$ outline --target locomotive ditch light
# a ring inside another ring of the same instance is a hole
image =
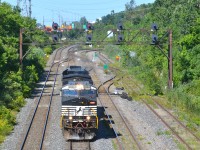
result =
[[[85,87],[81,84],[77,84],[76,87],[77,90],[83,90],[84,88]]]
[[[89,120],[90,120],[90,116],[87,116],[86,119]]]

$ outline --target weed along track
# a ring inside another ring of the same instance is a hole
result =
[[[200,139],[181,122],[168,110],[162,106],[159,102],[159,100],[156,100],[150,97],[148,100],[144,100],[144,98],[142,101],[165,125],[166,125],[169,130],[164,133],[162,132],[158,132],[158,134],[171,134],[171,133],[188,149],[192,149],[196,150],[200,149]],[[137,90],[142,88],[137,85],[138,84],[124,85],[123,82],[122,80],[120,83],[127,91],[131,93],[130,89],[135,89]],[[134,80],[130,77],[128,77],[128,81],[133,81],[134,84]]]
[[[177,139],[185,145],[187,149],[193,150],[192,149],[196,150],[200,149],[200,143],[196,137],[184,126],[181,125],[180,121],[177,120],[161,107],[159,106],[158,108],[154,108],[144,100],[143,101],[146,105],[157,117],[161,119],[161,120],[170,130],[177,138]]]

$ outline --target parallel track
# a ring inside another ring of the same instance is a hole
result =
[[[118,145],[118,149],[126,149],[130,150],[135,149],[142,149],[142,148],[136,137],[136,136],[131,129],[130,125],[127,122],[124,117],[118,109],[113,100],[111,96],[108,91],[110,82],[112,85],[112,81],[114,77],[103,83],[101,82],[96,73],[95,70],[91,64],[88,64],[94,69],[91,69],[90,73],[92,77],[94,83],[97,88],[98,86],[98,89],[101,89],[99,94],[99,98],[98,98],[101,104],[105,111],[105,115],[107,116],[107,119],[111,128],[113,129],[116,139],[116,144]],[[105,63],[110,63],[104,59],[104,60],[100,59]],[[105,84],[109,85],[106,88]],[[82,59],[88,59],[83,57],[82,57]],[[103,92],[103,93],[100,92],[104,91]],[[91,51],[86,51],[89,52]]]
[[[108,81],[111,81],[114,77],[105,82],[103,84],[98,77],[96,72],[95,71],[94,67],[91,71],[92,76],[91,74],[93,80],[96,87],[101,88],[99,87],[104,88],[105,93],[103,94],[99,93],[99,98],[98,98],[101,104],[105,111],[105,113],[109,122],[110,125],[114,132],[116,137],[117,143],[119,149],[142,149],[141,146],[137,140],[136,136],[131,129],[130,125],[127,122],[117,107],[113,101],[113,100],[105,86],[105,83],[109,84],[109,82]],[[109,88],[109,87],[110,86],[106,87]]]
[[[153,98],[152,98],[147,101],[148,100],[142,100],[145,105],[162,121],[173,134],[174,135],[175,135],[180,142],[184,144],[186,148],[191,150],[195,149],[196,150],[200,149],[200,138],[195,135],[195,133],[194,133],[190,130],[180,121],[179,121],[177,117],[176,117],[168,110],[157,101],[159,100],[153,100]],[[154,108],[147,102],[151,101],[159,108]],[[135,81],[130,77],[127,79],[130,80]],[[136,83],[135,85],[139,88],[141,88]],[[130,89],[132,89],[132,87],[130,86],[127,87]]]
[[[31,116],[31,121],[29,125],[28,124],[28,129],[25,134],[24,138],[20,147],[21,150],[26,149],[39,149],[41,150],[43,146],[43,142],[45,138],[46,127],[47,127],[50,110],[53,96],[56,79],[57,78],[59,65],[63,62],[68,61],[66,60],[60,60],[62,52],[67,47],[62,47],[57,50],[55,55],[53,59],[53,62],[46,77],[46,79],[40,95],[35,109],[32,118]],[[48,81],[51,85],[50,87],[46,87]],[[74,47],[70,47],[69,49],[73,48]],[[53,84],[52,82],[53,80]]]
[[[191,149],[190,150],[194,149],[196,150],[200,149],[200,138],[195,135],[195,133],[194,133],[190,130],[180,121],[179,121],[177,117],[176,117],[160,104],[158,101],[154,100],[153,99],[153,103],[160,109],[158,110],[162,110],[162,113],[159,113],[161,112],[155,110],[147,101],[143,100],[142,100],[149,109],[165,124],[177,138],[177,139],[185,145],[187,149]],[[101,55],[101,57],[105,63],[110,63],[112,62],[103,55]],[[132,89],[131,85],[123,85],[123,87],[125,86],[129,87],[125,89]],[[139,85],[135,84],[138,88],[139,89],[141,90],[141,88]],[[127,79],[130,80],[135,81],[131,78]],[[161,114],[165,113],[165,115],[164,116]],[[115,69],[115,73],[117,70],[119,69]],[[113,68],[112,69],[113,71]],[[125,75],[125,72],[124,73]]]

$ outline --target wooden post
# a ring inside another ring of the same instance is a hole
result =
[[[172,48],[172,30],[167,31],[170,33],[168,33],[169,35],[169,39],[168,54],[168,78],[169,76],[168,81],[168,88],[171,89],[173,88],[173,63]]]
[[[20,33],[19,38],[20,44],[19,49],[20,47],[20,65],[22,66],[23,53],[22,46],[22,35],[23,29],[20,28]]]

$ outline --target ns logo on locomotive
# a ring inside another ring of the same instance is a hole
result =
[[[62,77],[62,88],[60,93],[62,104],[62,109],[61,114],[62,112],[61,122],[63,134],[65,139],[68,140],[90,140],[94,138],[96,134],[98,127],[97,104],[97,88],[93,86],[93,82],[89,73],[86,69],[80,66],[71,66],[64,71],[63,70]]]

